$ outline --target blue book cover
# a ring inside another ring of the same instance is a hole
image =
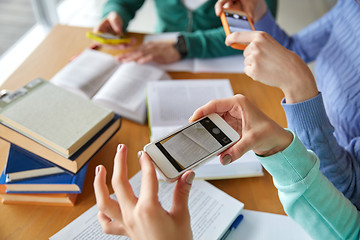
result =
[[[87,162],[78,172],[77,174],[73,175],[66,172],[59,174],[33,178],[21,180],[22,181],[6,182],[6,175],[4,171],[0,177],[0,185],[4,185],[6,188],[6,193],[81,193],[87,170],[88,166]],[[27,155],[24,155],[24,159],[31,158],[31,154]]]
[[[6,175],[6,182],[10,182],[17,181],[24,179],[37,177],[56,174],[63,173],[66,171],[58,167],[52,163],[16,145],[12,144],[11,143],[9,151],[6,165],[4,171]]]

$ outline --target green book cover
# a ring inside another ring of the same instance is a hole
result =
[[[14,92],[1,97],[0,102],[0,122],[16,131],[21,133],[66,157],[70,156],[84,144],[112,119],[114,115],[112,111],[97,105],[89,100],[61,88],[41,79],[36,79]]]

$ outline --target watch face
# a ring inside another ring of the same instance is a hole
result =
[[[180,35],[179,37],[178,35],[177,41],[174,46],[175,48],[179,53],[181,57],[181,58],[185,58],[187,54],[187,49],[186,42],[184,36]]]

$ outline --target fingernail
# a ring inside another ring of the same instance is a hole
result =
[[[194,172],[190,172],[192,173],[188,174],[185,180],[187,184],[191,185],[195,177],[195,173]]]
[[[97,166],[95,170],[95,176],[97,176],[100,171],[100,166]]]
[[[137,155],[140,160],[141,154],[142,156],[142,151],[139,151]]]
[[[194,115],[191,115],[188,120],[191,121],[193,116]]]
[[[118,150],[119,152],[122,147],[122,144],[118,144],[117,148],[117,152]]]
[[[224,165],[227,165],[231,163],[232,159],[231,155],[227,154],[221,159],[221,163]]]

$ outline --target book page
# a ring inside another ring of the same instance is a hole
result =
[[[73,61],[68,64],[55,75],[50,81],[56,85],[60,86],[70,91],[74,92],[90,99],[94,96],[94,95],[109,78],[113,73],[120,65],[116,59],[112,56],[108,54],[98,51],[94,50],[86,49],[77,57]]]
[[[240,202],[205,181],[194,181],[189,198],[189,208],[191,219],[191,225],[193,232],[193,238],[197,240],[201,240],[218,239],[228,228],[239,214],[244,205]],[[50,240],[75,239],[122,239],[128,239],[123,237],[104,234],[96,217],[98,211],[95,205],[60,231],[51,237]],[[171,206],[173,191],[176,183],[159,182],[159,201],[165,209],[169,210]],[[140,193],[141,172],[138,172],[130,181],[136,196]],[[113,194],[110,196],[115,199],[115,195]]]
[[[141,105],[145,103],[145,92],[146,82],[152,81],[156,81],[162,78],[164,74],[162,70],[152,67],[131,62],[132,63],[126,63],[121,65],[121,67],[117,69],[113,75],[104,85],[94,97],[95,103],[100,101],[107,104],[111,109],[120,114],[123,113],[117,108],[124,108],[130,111],[136,111]]]
[[[189,118],[198,107],[202,106],[211,100],[229,97],[233,96],[233,92],[229,80],[210,79],[212,80],[182,80],[154,82],[147,85],[148,104],[148,108],[151,125],[151,127],[162,126],[162,127],[175,126],[182,126],[188,123]]]

